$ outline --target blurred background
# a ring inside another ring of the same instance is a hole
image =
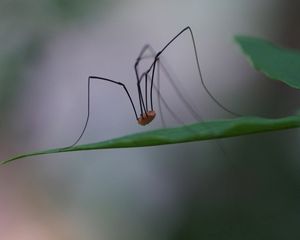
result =
[[[87,76],[94,75],[111,78],[125,83],[137,104],[135,77],[133,66],[138,53],[145,43],[149,43],[158,51],[185,26],[192,26],[205,82],[216,98],[229,108],[244,115],[255,115],[278,118],[298,111],[299,93],[275,81],[271,81],[253,70],[233,42],[233,35],[242,34],[264,37],[287,47],[300,48],[299,12],[300,3],[296,1],[264,0],[243,1],[227,0],[223,1],[193,0],[180,1],[92,0],[82,1],[60,0],[1,0],[0,5],[0,130],[0,158],[5,159],[15,154],[49,148],[68,146],[75,141],[83,127],[87,110]],[[219,141],[226,153],[222,152],[215,141],[133,149],[120,149],[59,154],[25,159],[0,167],[0,238],[12,240],[85,239],[144,239],[169,240],[190,239],[299,239],[300,203],[299,150],[297,146],[298,130],[285,131],[225,139]],[[143,127],[137,125],[130,105],[126,96],[118,86],[100,82],[93,82],[91,94],[91,119],[86,132],[80,143],[94,142],[133,133],[162,127],[159,115],[151,126]],[[162,57],[177,79],[176,83],[184,96],[196,107],[199,114],[206,120],[233,117],[218,108],[205,93],[199,82],[190,36],[185,34],[169,48]],[[161,94],[175,112],[185,124],[194,121],[174,90],[162,79]],[[167,126],[180,125],[163,109]]]

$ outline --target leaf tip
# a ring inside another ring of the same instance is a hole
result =
[[[235,35],[233,38],[234,42],[239,43],[240,43],[241,40],[244,40],[242,39],[246,37],[243,35]]]
[[[0,162],[0,166],[5,165],[10,161],[10,159],[8,160],[4,160]]]

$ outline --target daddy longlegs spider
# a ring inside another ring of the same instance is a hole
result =
[[[178,119],[161,96],[159,90],[159,81],[157,86],[154,85],[154,77],[157,69],[158,79],[160,66],[178,95],[185,105],[197,120],[202,118],[200,116],[182,95],[172,80],[172,79],[165,67],[160,62],[160,57],[165,50],[180,36],[185,32],[189,32],[191,37],[198,72],[201,83],[205,91],[212,100],[223,110],[235,116],[241,116],[241,115],[232,111],[219,102],[212,94],[207,87],[203,79],[200,67],[194,36],[191,28],[187,26],[171,39],[157,54],[152,47],[148,44],[144,46],[136,60],[134,67],[135,73],[136,75],[140,114],[138,115],[136,107],[128,90],[125,84],[108,78],[93,76],[88,76],[88,108],[86,120],[82,132],[74,143],[67,148],[75,146],[81,139],[87,127],[90,115],[90,90],[91,80],[100,80],[116,84],[122,87],[128,97],[138,124],[144,126],[152,122],[156,115],[153,105],[153,89],[155,89],[157,93],[159,101],[158,102],[160,112],[161,110],[161,101],[174,118]],[[154,59],[149,68],[140,74],[138,68],[141,61],[147,57],[145,55],[146,51],[150,51]],[[141,87],[142,83],[144,83],[144,92]],[[150,81],[150,86],[148,86],[148,81]],[[150,100],[150,106],[148,105]]]

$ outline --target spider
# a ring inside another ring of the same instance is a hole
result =
[[[176,116],[168,107],[164,99],[160,97],[159,87],[155,87],[154,81],[155,73],[159,74],[160,66],[170,81],[179,96],[194,116],[201,119],[201,118],[188,102],[182,95],[179,90],[174,84],[166,69],[160,62],[160,58],[164,51],[180,36],[186,32],[190,34],[192,42],[198,72],[201,83],[204,89],[211,99],[221,108],[225,111],[235,116],[239,116],[241,115],[232,111],[220,103],[212,94],[206,86],[202,76],[194,36],[191,27],[188,26],[184,28],[167,43],[161,50],[156,53],[149,43],[143,47],[135,62],[134,68],[136,77],[138,96],[139,114],[131,96],[125,84],[108,78],[96,76],[88,76],[88,107],[86,120],[82,131],[76,141],[68,147],[74,147],[81,139],[87,127],[90,115],[90,90],[91,80],[100,80],[112,83],[121,86],[128,97],[138,124],[144,126],[150,124],[156,116],[156,113],[153,106],[153,89],[155,89],[159,96],[159,105],[161,100],[175,118]],[[145,52],[149,50],[153,57],[153,61],[147,70],[139,74],[139,63],[146,58]],[[144,88],[142,92],[142,84],[144,84]]]

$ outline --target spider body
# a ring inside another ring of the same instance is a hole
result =
[[[137,120],[138,124],[139,124],[143,126],[147,125],[152,122],[156,115],[156,112],[154,111],[149,111],[147,112],[142,114]]]
[[[159,91],[159,85],[157,88],[154,83],[156,73],[159,81],[159,73],[161,69],[170,82],[180,98],[196,119],[201,120],[200,116],[182,95],[179,90],[175,85],[167,70],[160,62],[160,57],[167,48],[171,44],[181,35],[186,32],[190,34],[199,76],[201,84],[206,92],[210,97],[219,107],[235,116],[241,116],[235,113],[224,106],[213,96],[206,86],[203,80],[200,68],[200,66],[194,38],[191,28],[187,26],[171,39],[161,50],[157,52],[148,44],[144,46],[136,60],[134,67],[136,76],[139,108],[139,114],[131,96],[124,83],[107,78],[95,76],[89,76],[88,81],[88,110],[85,124],[80,135],[74,143],[68,147],[72,147],[78,143],[85,131],[89,120],[90,112],[90,86],[91,80],[99,80],[112,83],[121,86],[129,99],[136,119],[139,125],[144,126],[150,124],[154,119],[156,115],[153,105],[153,89],[155,89],[159,97],[159,109],[161,114],[160,103],[160,99],[165,106],[175,119],[177,118],[176,114],[172,112],[162,97]],[[153,61],[149,68],[145,71],[139,74],[139,63],[146,58],[145,52],[150,51]]]

